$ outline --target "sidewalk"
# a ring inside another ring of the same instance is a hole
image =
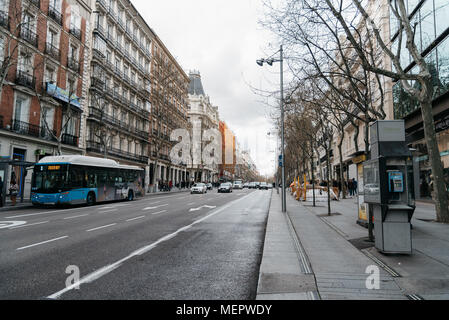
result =
[[[319,298],[324,300],[333,299],[349,299],[354,300],[367,299],[371,300],[378,299],[408,299],[405,295],[392,276],[380,267],[381,285],[380,290],[370,290],[366,288],[366,281],[369,275],[365,273],[368,266],[376,265],[376,263],[350,243],[341,233],[327,224],[311,210],[288,196],[287,201],[288,215],[281,213],[280,196],[273,192],[267,226],[265,243],[259,277],[257,299],[310,299]],[[290,221],[293,232],[288,233]]]
[[[332,202],[332,212],[340,213],[341,215],[321,217],[321,220],[333,228],[344,238],[352,243],[368,256],[379,260],[398,275],[395,279],[396,283],[401,287],[406,295],[416,294],[425,299],[449,299],[449,225],[434,222],[436,216],[434,204],[419,202],[412,220],[413,229],[412,234],[413,255],[409,256],[405,255],[384,255],[380,253],[371,245],[363,241],[368,235],[367,229],[356,224],[357,216],[357,209],[356,198]],[[327,207],[310,208],[315,215],[327,214]],[[296,206],[303,206],[296,202]]]

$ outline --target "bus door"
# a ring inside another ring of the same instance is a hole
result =
[[[87,184],[85,170],[83,167],[77,166],[71,166],[69,173],[69,181],[71,190],[70,192],[71,204],[84,203],[87,197],[87,188],[86,190]]]
[[[97,183],[97,200],[98,202],[107,201],[107,189],[108,175],[106,170],[104,169],[96,169]]]

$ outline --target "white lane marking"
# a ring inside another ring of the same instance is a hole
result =
[[[154,215],[160,214],[166,212],[168,211],[166,210],[162,210],[164,211],[161,211],[153,213],[151,214]]]
[[[128,222],[140,219],[147,217],[145,216],[139,216],[141,217],[136,217],[131,219],[125,220]]]
[[[9,229],[14,229],[23,228],[25,227],[38,225],[47,223],[50,221],[45,221],[36,223],[22,225],[20,226],[12,227]]]
[[[165,236],[161,238],[155,242],[149,245],[143,247],[131,253],[131,254],[116,262],[101,268],[89,274],[77,281],[71,285],[47,297],[49,299],[57,299],[67,292],[79,287],[82,284],[86,283],[90,283],[111,272],[121,266],[123,263],[137,255],[141,255],[146,253],[150,251],[159,244],[173,238],[179,233],[189,229],[195,225],[219,213],[228,208],[234,204],[241,201],[247,197],[251,195],[251,194],[246,195],[246,196],[230,202],[226,205],[218,209],[206,216],[200,219],[195,221],[191,224],[186,226],[179,229],[173,233]]]
[[[105,207],[103,207],[98,210],[101,210],[112,209],[115,207],[107,206]]]
[[[169,205],[167,204],[163,204],[165,205],[161,205],[152,207],[147,207],[141,210],[144,210],[142,211],[157,209],[161,207],[164,207]]]
[[[212,209],[216,208],[216,206],[212,206],[204,205],[198,208],[192,208],[188,211],[191,212],[198,211],[204,208],[207,208]]]
[[[98,212],[103,214],[105,213],[114,212],[118,211],[118,209],[117,209],[110,209],[112,210],[100,211]]]
[[[106,228],[116,225],[118,223],[115,223],[111,224],[95,228],[87,230],[85,231],[90,232]]]
[[[192,205],[196,203],[194,202],[190,203],[186,205]]]
[[[62,220],[68,220],[75,219],[80,217],[89,216],[89,214],[82,214],[84,215],[79,215],[65,218]]]
[[[148,205],[152,205],[157,204],[163,201],[155,201],[157,202],[148,203]]]
[[[48,243],[60,240],[67,238],[69,237],[67,236],[63,236],[61,237],[45,241],[38,243],[23,247],[17,249],[15,249],[19,251],[22,250],[33,247]]]
[[[13,227],[23,225],[27,223],[26,221],[0,221],[0,229],[4,229]]]
[[[22,217],[27,217],[41,215],[45,214],[58,213],[63,213],[76,210],[85,210],[88,208],[84,207],[81,207],[79,208],[65,209],[50,211],[36,213],[30,214],[17,215],[15,216],[7,217],[5,218],[10,219]],[[100,209],[105,207],[103,206],[99,206],[97,207],[93,207],[96,209]]]

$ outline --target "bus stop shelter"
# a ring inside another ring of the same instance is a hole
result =
[[[28,172],[27,170],[35,165],[35,162],[30,162],[19,160],[15,160],[0,158],[0,175],[2,183],[1,190],[1,200],[0,206],[6,205],[6,198],[8,194],[8,183],[14,174],[16,176],[16,180],[19,186],[19,192],[20,202],[23,203],[24,199],[25,182],[25,178]],[[21,174],[16,174],[17,171]]]

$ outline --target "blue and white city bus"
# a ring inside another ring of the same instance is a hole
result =
[[[31,200],[34,205],[49,205],[82,204],[93,205],[98,202],[121,200],[127,200],[131,201],[144,195],[144,181],[145,173],[144,169],[134,166],[127,166],[119,164],[114,160],[91,157],[76,155],[68,155],[66,156],[53,156],[43,158],[40,162],[35,165],[32,179]]]

